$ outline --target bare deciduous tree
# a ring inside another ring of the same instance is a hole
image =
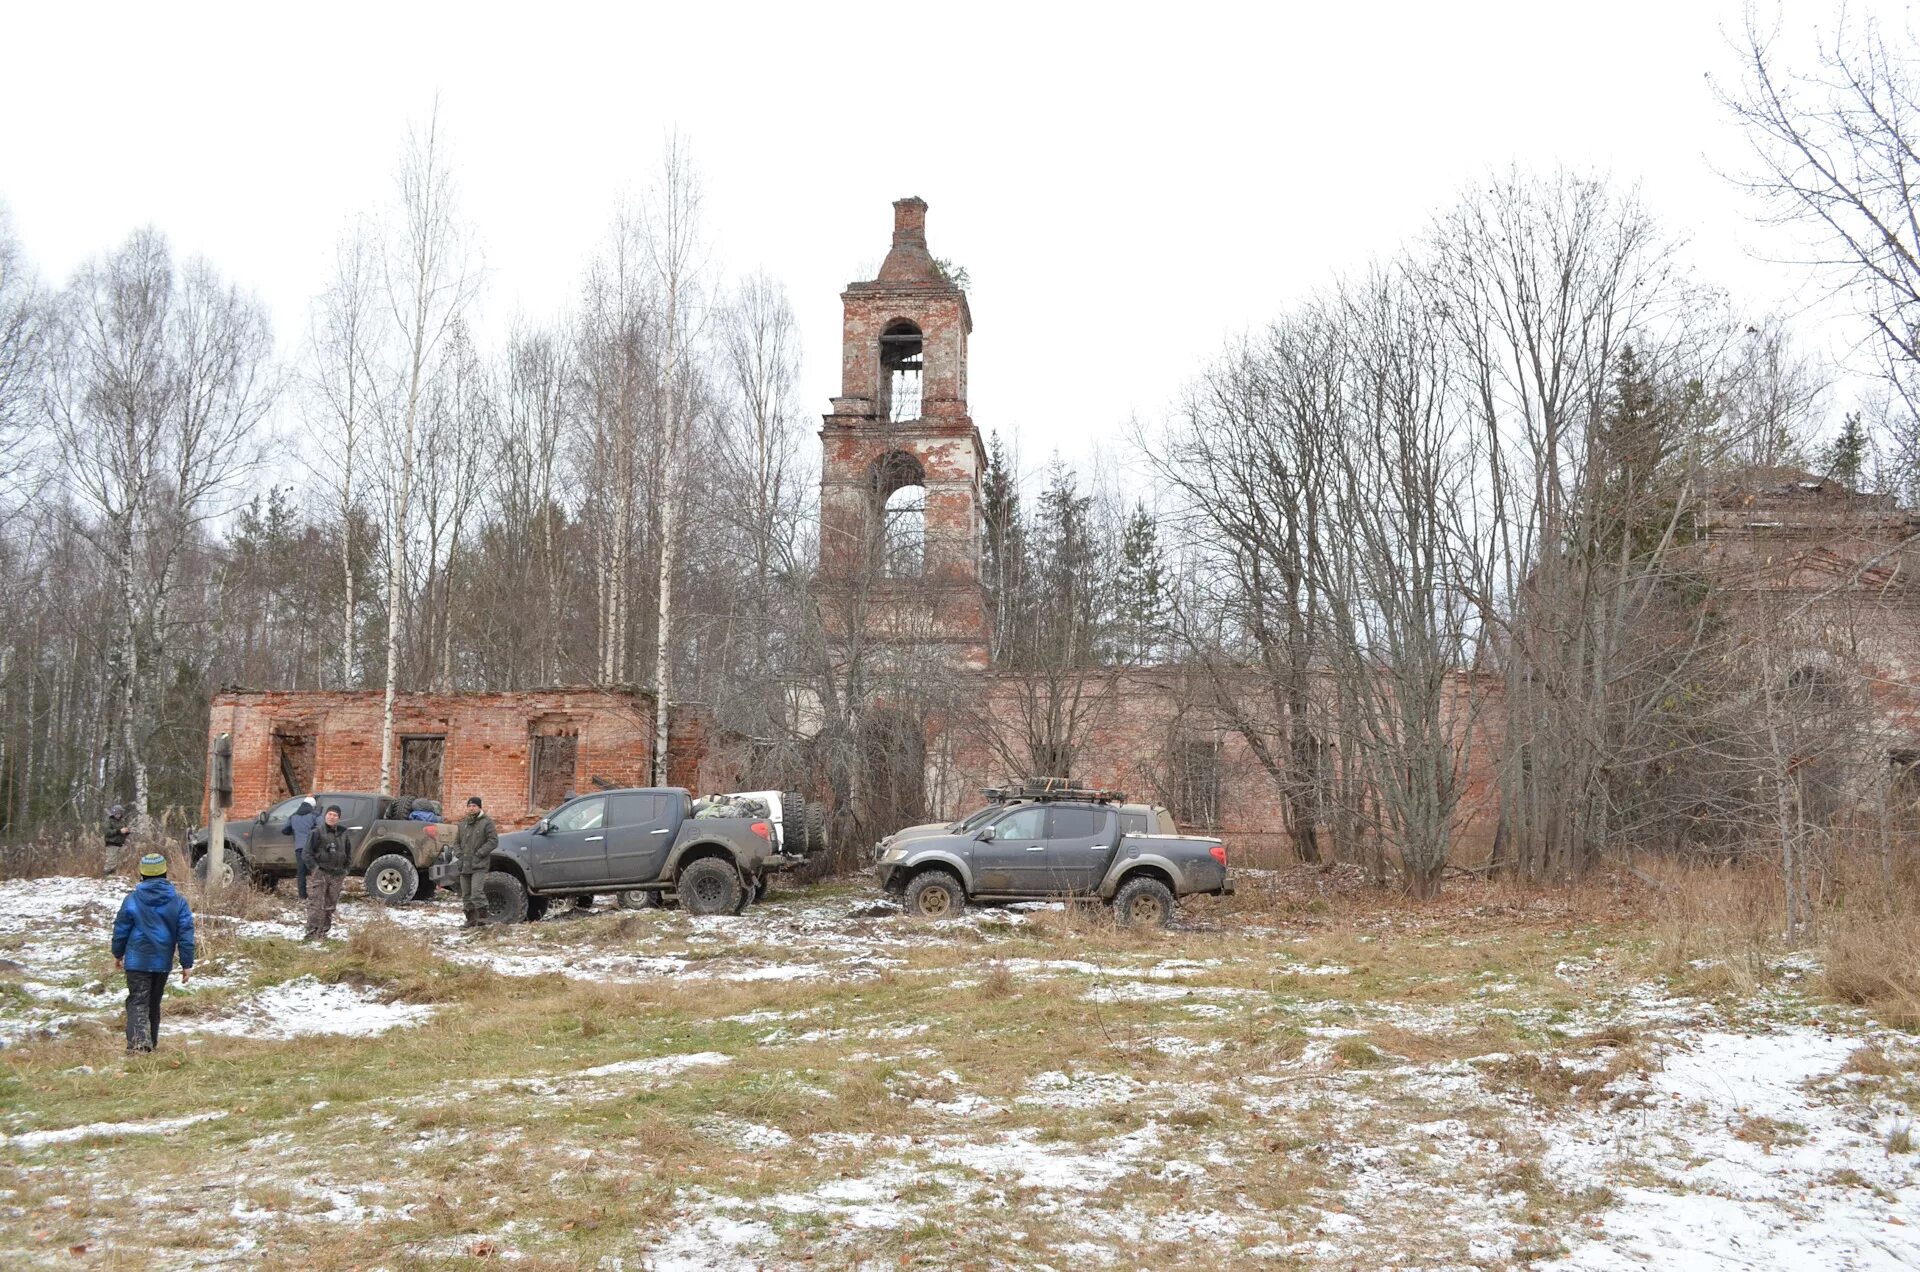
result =
[[[114,581],[117,633],[115,657],[120,724],[138,817],[149,813],[148,748],[156,729],[154,663],[167,657],[176,620],[175,590],[187,550],[208,522],[226,510],[225,495],[252,458],[251,433],[273,396],[268,322],[262,307],[196,259],[176,273],[166,242],[155,230],[141,230],[117,251],[82,267],[59,301],[54,358],[46,404],[59,452],[61,481],[93,519],[84,528]]]
[[[431,375],[437,355],[470,304],[479,280],[464,224],[458,219],[451,171],[435,111],[424,130],[409,133],[398,173],[397,224],[390,229],[381,264],[380,295],[391,326],[387,338],[391,358],[386,368],[390,390],[381,393],[380,437],[382,442],[387,620],[380,782],[382,791],[392,790],[394,752],[393,713],[401,667],[401,638],[408,599],[406,567],[415,517],[415,482]]]
[[[659,177],[646,209],[647,241],[660,294],[664,350],[660,366],[661,430],[658,466],[660,532],[653,691],[655,696],[654,783],[665,785],[672,691],[674,592],[685,452],[692,430],[696,397],[689,357],[704,323],[702,280],[704,246],[700,228],[701,188],[687,143],[676,134],[668,139]]]
[[[1884,374],[1906,403],[1909,415],[1920,415],[1920,216],[1915,213],[1914,192],[1920,185],[1920,86],[1909,49],[1888,41],[1872,18],[1855,24],[1842,9],[1830,37],[1820,40],[1814,68],[1800,72],[1783,65],[1775,52],[1775,37],[1749,8],[1738,47],[1744,71],[1738,88],[1722,90],[1721,102],[1747,131],[1757,167],[1738,181],[1762,200],[1772,221],[1809,229],[1818,243],[1804,263],[1823,272],[1853,297],[1878,338]]]
[[[312,467],[323,506],[337,510],[345,624],[340,653],[341,684],[358,685],[360,669],[357,635],[359,555],[356,542],[363,496],[360,487],[374,420],[381,418],[381,379],[377,362],[383,337],[377,305],[378,264],[373,243],[364,227],[357,227],[336,244],[334,277],[313,306],[307,351],[310,418],[323,426],[315,432],[332,443]]]

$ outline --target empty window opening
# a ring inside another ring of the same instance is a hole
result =
[[[398,795],[437,800],[442,799],[442,778],[445,742],[444,736],[406,736],[401,738],[401,757]]]
[[[872,494],[872,561],[882,575],[889,577],[917,577],[925,568],[926,502],[924,469],[912,454],[892,450],[876,460],[869,472]]]
[[[536,810],[553,809],[575,791],[578,744],[578,735],[569,733],[533,736],[531,744],[530,766],[531,772],[529,806]]]
[[[1171,811],[1177,823],[1186,827],[1212,829],[1220,825],[1220,744],[1216,739],[1176,739],[1171,753],[1172,783]]]
[[[924,568],[925,540],[925,488],[917,485],[902,487],[889,495],[884,506],[883,570],[887,576],[899,578],[920,576]]]
[[[881,390],[885,396],[885,416],[891,424],[921,419],[923,405],[924,341],[920,329],[911,322],[900,320],[889,325],[880,338]]]
[[[312,792],[315,778],[315,737],[308,733],[295,733],[276,730],[273,736],[278,793],[288,796],[297,796]]]

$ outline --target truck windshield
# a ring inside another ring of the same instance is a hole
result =
[[[971,831],[983,826],[1003,809],[1005,805],[990,805],[976,811],[953,825],[951,829],[957,832]]]

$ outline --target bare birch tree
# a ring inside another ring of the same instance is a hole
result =
[[[381,438],[387,612],[380,782],[382,792],[392,790],[394,752],[393,715],[400,673],[401,641],[408,598],[407,560],[415,517],[415,481],[431,373],[438,353],[474,297],[480,278],[464,224],[457,218],[452,176],[435,113],[422,131],[409,132],[397,177],[398,193],[397,223],[389,231],[381,265],[380,296],[390,324],[389,392],[382,393]]]
[[[645,516],[657,503],[659,465],[648,462],[659,441],[658,319],[651,292],[643,228],[636,216],[623,208],[617,213],[606,246],[587,268],[571,360],[577,380],[577,457],[574,465],[580,485],[589,493],[584,511],[594,531],[597,616],[597,683],[626,684],[632,680],[633,592]]]
[[[658,470],[660,531],[653,690],[655,699],[654,784],[665,785],[673,678],[673,641],[674,591],[686,446],[693,426],[694,393],[689,359],[704,322],[702,282],[704,244],[700,236],[701,187],[686,142],[676,134],[668,140],[659,178],[646,207],[647,240],[660,293],[664,350],[660,368],[662,423]]]
[[[117,636],[114,658],[120,733],[132,779],[136,817],[150,814],[149,746],[157,726],[153,664],[168,656],[180,573],[186,552],[209,521],[226,510],[225,496],[252,459],[251,433],[273,396],[267,316],[256,300],[221,282],[206,263],[192,260],[177,274],[165,241],[155,230],[141,230],[116,252],[82,266],[60,300],[54,364],[46,403],[58,449],[62,481],[90,518],[84,528],[115,584]]]
[[[379,356],[385,334],[378,307],[379,266],[375,245],[364,226],[357,226],[336,244],[334,277],[312,308],[307,353],[307,402],[317,438],[324,439],[323,450],[312,466],[321,504],[335,510],[340,526],[339,548],[345,619],[339,670],[342,685],[358,685],[361,674],[358,640],[358,531],[363,493],[360,486],[375,424],[382,414]]]

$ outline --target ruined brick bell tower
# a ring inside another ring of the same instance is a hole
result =
[[[982,585],[981,479],[985,466],[984,446],[968,411],[966,358],[971,319],[966,293],[945,275],[928,251],[925,235],[926,202],[913,196],[895,202],[892,247],[874,280],[850,284],[842,297],[844,309],[842,387],[823,426],[820,593],[835,638],[932,656],[959,668],[984,669],[988,658],[988,610]]]

